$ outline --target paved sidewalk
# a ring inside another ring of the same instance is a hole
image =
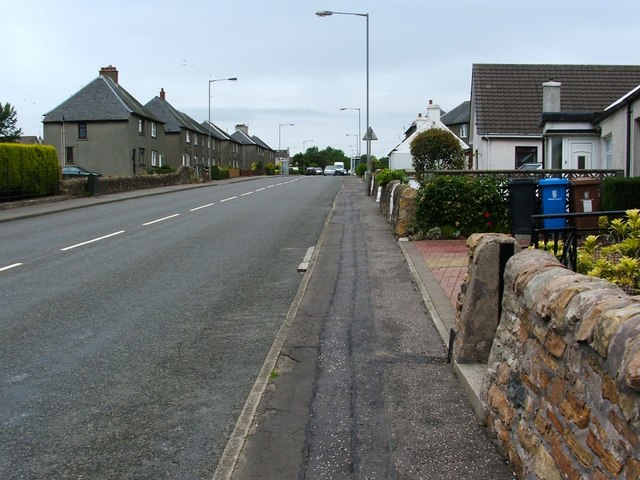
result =
[[[420,253],[423,257],[426,264],[435,276],[443,290],[454,306],[456,306],[461,285],[468,269],[468,250],[465,238],[461,240],[433,240],[417,241],[413,242]]]

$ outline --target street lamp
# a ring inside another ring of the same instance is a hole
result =
[[[295,124],[291,123],[288,123],[284,124],[279,124],[279,137],[278,150],[281,150],[281,127],[284,126],[295,126]]]
[[[349,15],[363,17],[366,19],[366,126],[367,156],[366,161],[367,169],[367,173],[371,173],[371,157],[370,159],[372,133],[369,120],[369,14],[367,13],[339,12],[329,11],[316,11],[316,15],[320,17],[325,17],[335,15]]]
[[[361,152],[361,109],[359,108],[344,107],[339,109],[342,111],[351,110],[357,110],[358,112],[359,123],[358,136],[358,159],[360,162]]]
[[[237,81],[237,77],[231,77],[227,78],[212,79],[208,80],[208,87],[209,91],[208,98],[208,129],[207,127],[208,135],[208,141],[207,145],[208,149],[208,166],[211,170],[211,83],[221,81]]]
[[[312,139],[308,140],[304,140],[303,143],[303,152],[302,150],[303,156],[306,152],[306,143],[312,142],[316,141]]]

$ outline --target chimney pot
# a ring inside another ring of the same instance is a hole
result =
[[[99,74],[106,77],[111,78],[114,82],[114,83],[118,84],[118,71],[114,66],[110,65],[109,66],[101,68]]]

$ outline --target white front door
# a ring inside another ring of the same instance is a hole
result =
[[[590,142],[588,143],[572,143],[570,145],[570,157],[565,162],[565,168],[570,169],[590,169],[594,168],[592,161],[594,149],[594,144]]]

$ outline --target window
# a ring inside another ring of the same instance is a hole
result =
[[[563,138],[554,137],[551,141],[551,153],[552,157],[551,168],[554,169],[562,169],[563,161]]]
[[[74,156],[73,147],[66,147],[65,152],[65,164],[74,164]]]
[[[185,137],[186,143],[190,143],[191,141],[191,136],[189,131],[187,131],[189,130],[185,131]]]
[[[138,132],[140,135],[144,135],[144,121],[143,119],[139,119],[138,122]]]
[[[461,124],[459,134],[460,134],[460,138],[466,138],[468,135],[468,125],[466,124]]]
[[[191,158],[189,154],[184,154],[183,157],[183,165],[188,166],[190,166],[191,162]]]
[[[151,153],[151,166],[155,167],[159,166],[158,163],[158,153],[156,150],[152,150]]]
[[[198,146],[198,135],[196,135],[198,134],[194,135],[194,145],[197,146]]]
[[[603,166],[607,169],[611,169],[612,168],[613,160],[613,150],[612,139],[609,135],[609,137],[604,139],[605,161],[605,165]]]
[[[86,140],[87,138],[87,124],[85,123],[79,123],[78,126],[78,139],[81,139]]]
[[[537,163],[537,147],[519,147],[515,146],[515,167],[516,169],[520,167],[526,163]]]
[[[154,122],[152,122],[151,125],[151,135],[153,138],[157,138],[157,124]]]
[[[139,164],[142,166],[146,165],[145,164],[145,149],[143,148],[139,148]]]

